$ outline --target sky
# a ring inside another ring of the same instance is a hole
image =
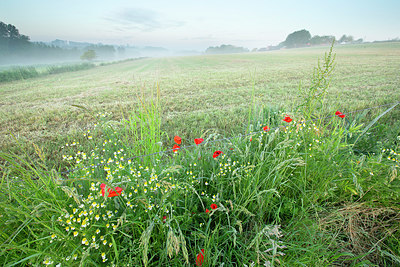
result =
[[[285,40],[288,34],[305,28],[313,35],[333,35],[339,38],[344,34],[353,36],[357,39],[362,37],[365,41],[386,40],[400,37],[400,0],[263,0],[248,0],[244,1],[232,0],[129,0],[95,0],[0,0],[0,21],[15,25],[21,33],[30,37],[32,41],[51,41],[57,39],[82,42],[139,46],[160,46],[175,50],[204,50],[208,47],[226,44],[245,47],[250,49],[276,45]]]

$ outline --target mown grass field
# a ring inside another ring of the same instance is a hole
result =
[[[104,66],[88,70],[2,84],[2,132],[6,138],[2,139],[0,193],[0,265],[96,266],[396,266],[400,264],[400,122],[399,103],[354,113],[345,112],[399,100],[398,75],[400,43],[336,47],[337,58],[323,54],[328,48],[314,48],[255,54],[149,59]],[[65,167],[77,168],[68,174],[58,172]],[[229,139],[220,138],[240,133],[247,135]],[[14,135],[16,144],[8,137],[9,132]],[[153,156],[134,158],[146,154]]]
[[[32,142],[42,148],[47,157],[52,159],[51,163],[55,164],[59,147],[70,139],[79,138],[81,130],[94,121],[86,112],[71,105],[82,105],[95,112],[112,112],[114,118],[118,120],[125,114],[138,107],[138,96],[150,97],[150,90],[154,91],[158,82],[160,90],[163,109],[163,128],[170,134],[179,133],[191,138],[200,134],[207,130],[227,136],[236,133],[242,132],[247,122],[247,112],[249,105],[253,100],[260,105],[283,106],[289,109],[297,104],[299,85],[306,88],[309,84],[313,68],[328,49],[327,47],[285,50],[261,53],[145,59],[98,67],[94,69],[53,75],[21,81],[0,84],[0,133],[1,137],[0,146],[3,151],[20,151],[16,146],[16,140],[28,151],[32,151]],[[396,43],[342,46],[334,47],[337,66],[332,76],[331,86],[328,92],[327,98],[332,107],[350,110],[393,101],[400,98],[400,78],[398,74],[400,67],[400,44]]]

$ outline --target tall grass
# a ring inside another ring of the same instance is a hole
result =
[[[41,74],[33,67],[17,67],[19,68],[14,68],[9,70],[1,71],[0,74],[0,82],[6,82],[18,80],[27,79],[37,77]]]
[[[91,63],[82,63],[80,64],[68,65],[52,66],[48,67],[46,72],[44,73],[47,74],[56,74],[60,73],[77,71],[82,70],[90,69],[95,67],[95,64]]]
[[[8,70],[0,71],[0,82],[8,82],[18,80],[28,79],[37,77],[45,75],[61,73],[68,72],[83,70],[93,68],[96,66],[91,63],[83,63],[81,64],[63,65],[55,66],[51,66],[43,71],[38,71],[35,67],[31,66],[25,67],[19,67]]]

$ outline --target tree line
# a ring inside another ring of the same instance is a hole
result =
[[[309,46],[316,45],[330,45],[335,40],[335,36],[330,35],[318,36],[320,35],[311,36],[310,32],[304,29],[302,30],[296,31],[288,35],[286,39],[277,46],[280,48],[293,48]],[[354,37],[350,35],[348,36],[344,34],[338,41],[338,43],[362,43],[363,39],[354,40]]]
[[[18,29],[14,25],[5,23],[0,21],[0,64],[8,64],[28,62],[37,62],[39,59],[41,62],[58,60],[59,61],[69,60],[74,61],[80,60],[80,58],[86,51],[91,50],[95,53],[95,57],[103,59],[110,59],[114,57],[115,50],[114,46],[110,45],[96,44],[98,45],[91,44],[82,48],[73,47],[69,48],[63,48],[55,45],[47,44],[40,42],[31,42],[29,37],[20,33]]]

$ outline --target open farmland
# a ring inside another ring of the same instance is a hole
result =
[[[38,155],[32,162],[1,151],[2,171],[0,198],[0,265],[97,266],[101,264],[112,266],[214,266],[221,264],[228,266],[394,266],[400,262],[400,184],[399,105],[386,106],[371,112],[345,113],[352,110],[395,102],[400,98],[398,71],[400,43],[336,47],[336,69],[330,74],[332,58],[323,54],[328,48],[323,47],[252,54],[146,59],[103,66],[94,69],[2,84],[2,131],[7,138],[2,140],[2,150],[13,151],[18,155]],[[332,78],[324,105],[320,105],[326,89],[325,80]],[[227,140],[218,138],[244,132],[246,136]],[[56,169],[66,167],[77,168],[67,173],[60,173]],[[158,154],[160,150],[170,149],[174,143],[174,152]],[[324,67],[314,69],[319,57]],[[332,115],[320,120],[313,119],[326,115]],[[153,156],[135,158],[145,153]],[[299,93],[299,86],[308,90]]]
[[[53,151],[57,151],[62,143],[80,136],[81,129],[94,121],[88,113],[71,105],[82,105],[95,112],[111,112],[114,118],[118,120],[137,105],[139,96],[149,97],[151,90],[155,91],[157,82],[159,85],[163,109],[163,129],[170,134],[179,133],[188,137],[198,135],[207,130],[226,136],[243,131],[247,122],[246,114],[254,92],[254,101],[257,105],[284,106],[289,110],[297,104],[299,84],[303,87],[309,85],[312,72],[318,60],[327,51],[328,47],[284,50],[270,52],[227,55],[210,55],[187,57],[151,58],[97,67],[93,69],[53,75],[21,81],[0,84],[0,120],[1,150],[6,151],[16,151],[16,140],[29,150],[32,142],[43,148],[48,157],[54,157]],[[334,108],[352,110],[400,99],[400,43],[385,43],[381,44],[368,44],[334,47],[337,66],[333,73],[331,85],[327,95],[328,103]]]

